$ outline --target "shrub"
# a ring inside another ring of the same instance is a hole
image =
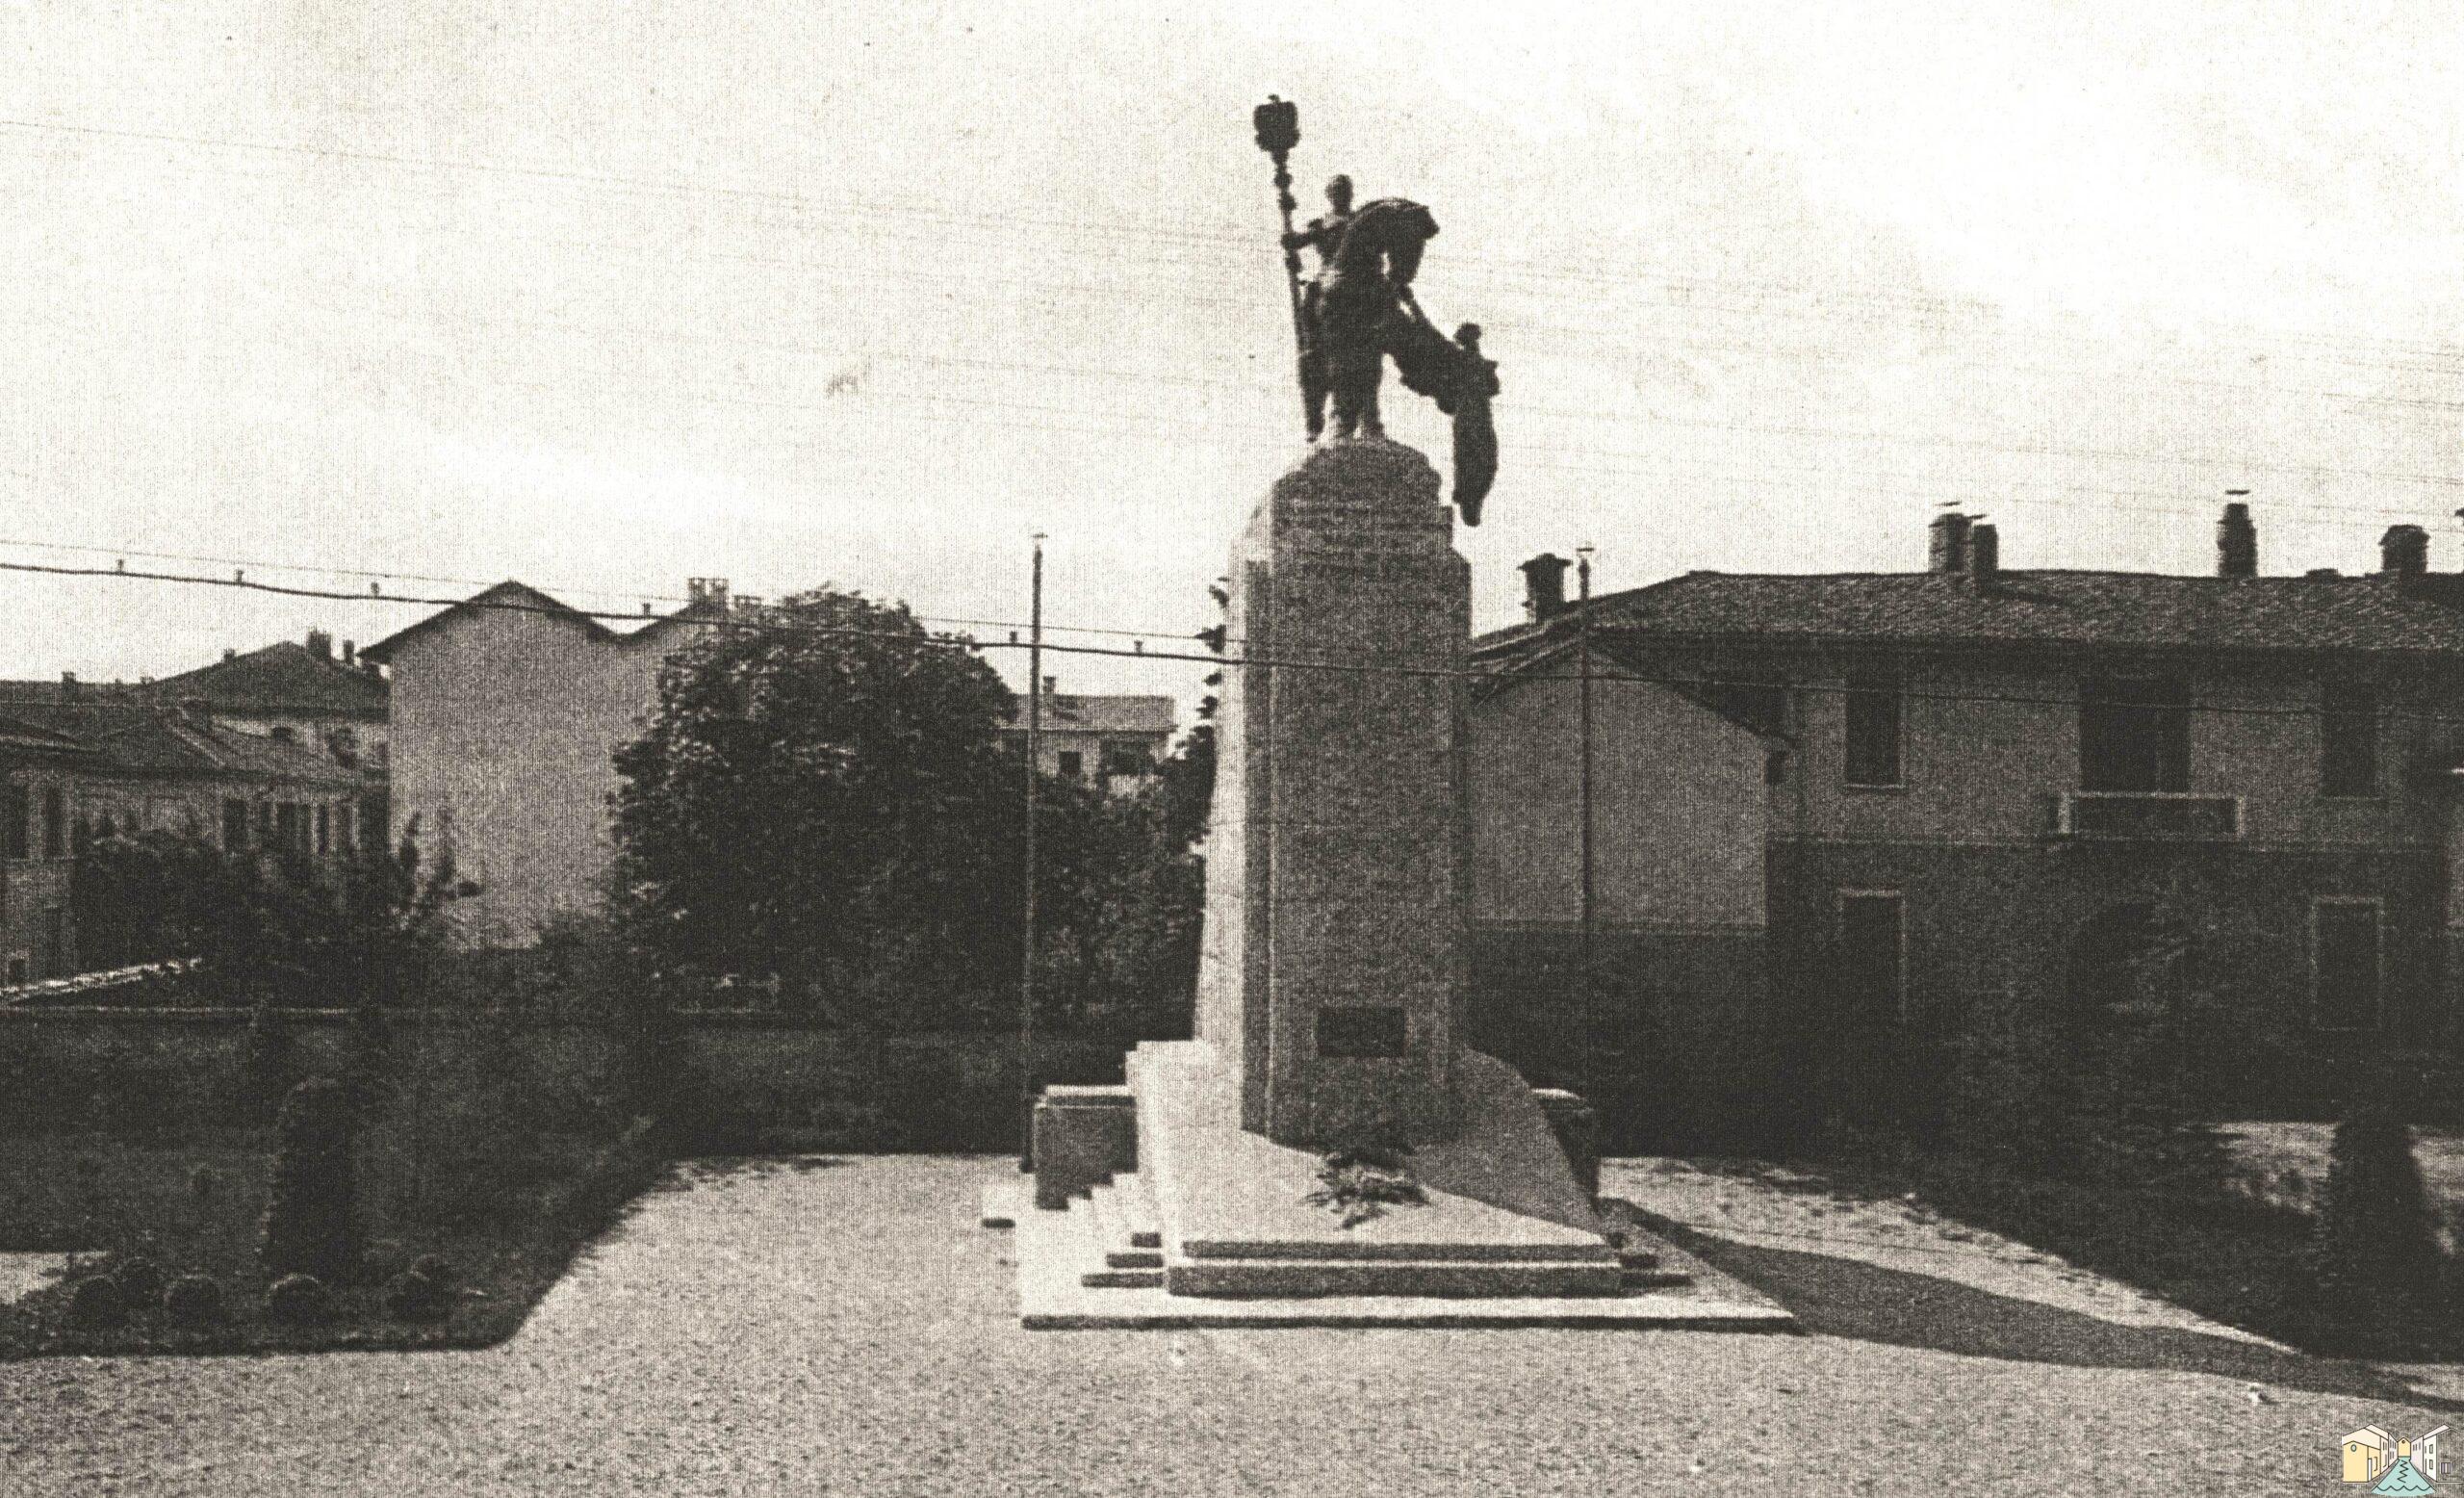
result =
[[[442,1289],[450,1290],[455,1282],[455,1276],[450,1262],[441,1254],[431,1253],[419,1256],[409,1267],[409,1273],[417,1274],[430,1280]]]
[[[355,1267],[357,1253],[350,1099],[343,1088],[331,1082],[312,1079],[295,1087],[282,1108],[260,1258],[269,1274],[313,1273],[330,1282],[346,1279]]]
[[[166,1287],[166,1276],[158,1262],[142,1254],[136,1254],[122,1261],[112,1275],[128,1305],[150,1305],[158,1301]]]
[[[256,1120],[276,1112],[295,1082],[291,1037],[282,1016],[268,998],[260,998],[253,1007],[244,1039],[244,1069],[247,1113]]]
[[[2408,1335],[2438,1311],[2442,1265],[2422,1176],[2413,1154],[2409,1126],[2382,1104],[2365,1100],[2337,1124],[2330,1148],[2328,1172],[2320,1191],[2313,1250],[2314,1304],[2323,1335],[2334,1340]]]
[[[77,1281],[71,1291],[68,1306],[69,1319],[79,1327],[92,1329],[118,1327],[127,1319],[128,1304],[120,1285],[106,1276],[89,1276]]]
[[[167,1320],[176,1328],[196,1330],[212,1326],[222,1318],[224,1299],[218,1282],[202,1275],[192,1274],[183,1276],[172,1281],[164,1294],[163,1304]]]
[[[383,1007],[374,1001],[361,1003],[353,1011],[345,1041],[345,1082],[346,1098],[356,1119],[363,1122],[376,1118],[394,1095],[387,1065],[391,1042],[391,1024]]]
[[[383,1301],[388,1315],[399,1322],[437,1322],[447,1319],[451,1309],[451,1294],[447,1285],[414,1268],[396,1277],[384,1286]]]
[[[323,1282],[312,1275],[291,1274],[278,1278],[267,1292],[267,1311],[269,1318],[276,1322],[295,1326],[312,1324],[326,1319],[332,1312],[332,1299]]]

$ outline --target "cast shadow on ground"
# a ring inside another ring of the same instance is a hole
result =
[[[1782,1302],[1807,1332],[1983,1357],[2086,1367],[2198,1373],[2311,1393],[2372,1399],[2451,1412],[2464,1411],[2464,1400],[2422,1393],[2395,1373],[2366,1363],[2333,1359],[2194,1330],[2123,1325],[1938,1278],[1833,1255],[1753,1245],[1710,1234],[1628,1204],[1635,1220],[1678,1247]]]

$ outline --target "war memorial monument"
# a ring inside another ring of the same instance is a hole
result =
[[[1470,633],[1469,572],[1430,462],[1383,434],[1377,400],[1385,361],[1454,420],[1454,514],[1475,525],[1497,467],[1489,402],[1500,389],[1475,325],[1443,336],[1418,308],[1411,283],[1437,224],[1428,208],[1395,197],[1353,206],[1347,179],[1329,184],[1329,213],[1295,231],[1287,157],[1299,137],[1293,106],[1274,100],[1256,111],[1257,142],[1275,161],[1309,450],[1258,504],[1231,548],[1228,636],[1237,642],[1221,694],[1194,1040],[1137,1046],[1120,1086],[1046,1088],[1033,1112],[1033,1180],[998,1181],[986,1195],[986,1225],[1015,1227],[1022,1321],[1030,1327],[1392,1325],[1786,1326],[1786,1312],[1598,1209],[1590,1110],[1572,1094],[1536,1092],[1510,1067],[1465,1045],[1464,651]],[[1299,250],[1318,255],[1316,277],[1302,284]]]

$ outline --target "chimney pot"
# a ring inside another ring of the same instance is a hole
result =
[[[1981,591],[1991,588],[1997,580],[1999,569],[1998,547],[1998,531],[1992,524],[1980,522],[1972,525],[1968,534],[1968,551],[1969,572],[1975,586]]]
[[[342,644],[341,661],[346,668],[356,664],[356,653],[355,642],[349,639],[345,639]]]
[[[1526,607],[1527,619],[1533,623],[1543,623],[1565,610],[1564,574],[1571,564],[1566,557],[1543,552],[1519,566],[1527,581]]]
[[[333,642],[331,634],[322,629],[311,629],[306,633],[305,644],[308,651],[321,659],[331,659]]]
[[[1970,518],[1957,511],[1945,511],[1935,518],[1930,524],[1929,571],[1940,575],[1960,575],[1967,570],[1967,552],[1970,529]]]
[[[64,701],[77,701],[80,695],[78,677],[74,671],[64,670],[61,673],[62,696]]]
[[[2220,578],[2238,579],[2254,578],[2257,574],[2257,545],[2255,528],[2246,503],[2236,500],[2225,504],[2217,528],[2217,574]],[[2231,495],[2247,491],[2226,491]]]
[[[222,659],[227,662],[236,659],[238,653],[236,647],[225,647],[222,654]]]
[[[2410,524],[2400,524],[2387,529],[2381,539],[2381,571],[2391,577],[2415,578],[2425,576],[2427,566],[2428,534],[2422,526]]]
[[[1041,694],[1048,698],[1057,694],[1057,677],[1046,675],[1041,680]]]

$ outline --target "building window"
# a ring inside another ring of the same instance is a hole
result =
[[[1765,752],[1763,767],[1763,782],[1766,787],[1776,787],[1785,784],[1789,756],[1786,750],[1770,750]]]
[[[44,789],[42,799],[43,857],[55,859],[66,857],[70,854],[65,792],[62,787],[52,786]]]
[[[1891,1023],[1905,1017],[1907,992],[1905,914],[1903,897],[1897,891],[1843,891],[1839,894],[1836,976],[1848,1014],[1871,1022]]]
[[[1081,780],[1083,773],[1083,754],[1079,751],[1066,750],[1059,752],[1057,758],[1059,778],[1073,781]]]
[[[2374,797],[2379,794],[2378,764],[2379,713],[2375,687],[2370,683],[2330,681],[2323,692],[2322,789],[2326,796]]]
[[[12,956],[7,962],[7,971],[8,981],[13,984],[22,984],[29,981],[29,964],[24,956]]]
[[[0,854],[11,859],[25,859],[31,856],[30,831],[31,804],[27,788],[18,782],[0,786]]]
[[[67,976],[72,966],[69,953],[67,913],[64,908],[54,907],[44,912],[42,961],[42,975],[54,978]]]
[[[290,725],[274,725],[270,730],[270,737],[274,741],[287,744],[295,743],[296,738],[295,730]]]
[[[227,798],[223,801],[222,817],[222,846],[226,852],[244,850],[248,840],[248,807],[244,800],[238,798]]]
[[[2088,791],[2178,792],[2190,789],[2189,692],[2179,679],[2148,677],[2099,677],[2083,684],[2081,701],[2081,788]]]
[[[315,850],[320,855],[330,853],[332,846],[331,810],[328,806],[319,805],[315,813]]]
[[[2376,900],[2362,898],[2320,898],[2313,905],[2314,1021],[2320,1028],[2367,1029],[2377,1027],[2381,1019],[2384,951],[2381,904]]]
[[[1847,785],[1858,787],[1896,787],[1903,784],[1904,694],[1902,678],[1896,671],[1868,671],[1849,675],[1845,698],[1845,734],[1844,777]]]
[[[1152,762],[1148,749],[1142,741],[1131,739],[1107,742],[1104,747],[1104,772],[1109,776],[1144,776],[1152,771]]]

